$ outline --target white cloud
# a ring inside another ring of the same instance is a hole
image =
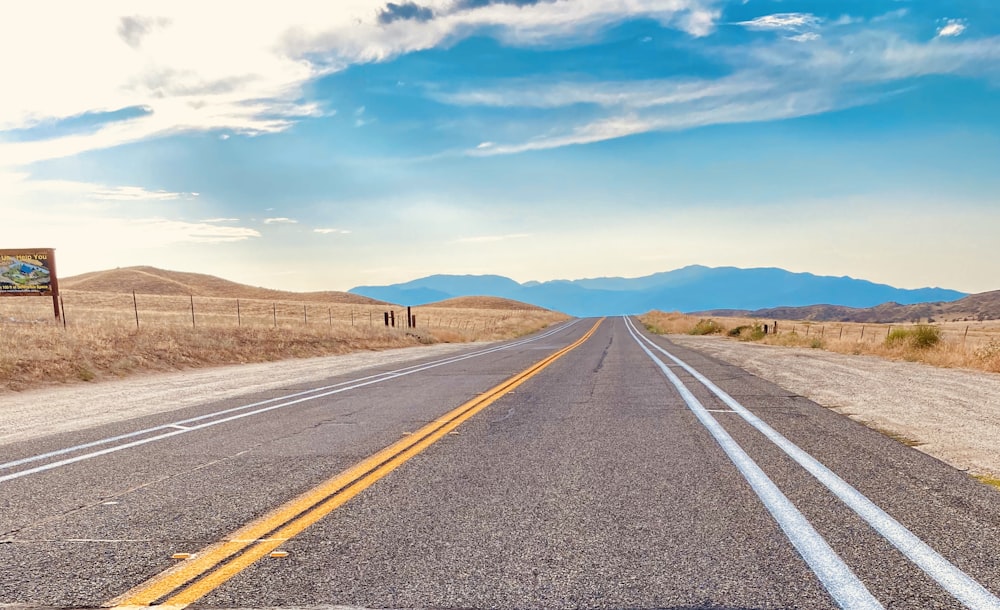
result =
[[[161,190],[150,191],[141,187],[121,186],[116,187],[99,187],[93,195],[97,198],[106,200],[129,201],[138,201],[147,200],[162,201],[182,199],[189,199],[197,196],[197,193],[178,193]]]
[[[147,201],[152,202],[196,199],[199,193],[188,193],[159,190],[151,190],[135,186],[113,186],[84,182],[64,180],[32,180],[28,174],[17,172],[0,172],[0,196],[10,202],[22,197],[33,195],[42,197],[63,196],[71,196],[92,201]]]
[[[299,222],[297,220],[285,217],[276,217],[272,218],[267,218],[263,220],[264,224],[296,224]]]
[[[937,37],[952,37],[959,36],[965,31],[967,26],[960,20],[951,19],[947,21],[947,23],[938,30]]]
[[[731,75],[715,80],[656,80],[640,82],[582,82],[506,81],[491,89],[476,89],[434,94],[437,99],[452,104],[553,109],[582,104],[595,106],[588,113],[574,112],[574,119],[563,119],[555,113],[545,118],[545,129],[536,137],[519,142],[481,144],[465,153],[474,156],[509,154],[597,142],[652,131],[680,130],[707,125],[787,119],[868,104],[892,94],[889,85],[909,78],[939,74],[1000,78],[1000,37],[950,42],[938,40],[922,43],[904,40],[897,34],[869,31],[837,37],[806,37],[799,40],[778,39],[770,44],[718,49],[714,52],[733,67]]]
[[[780,13],[759,17],[748,21],[736,22],[740,25],[752,30],[800,30],[806,28],[814,28],[820,25],[821,19],[812,14],[806,13]]]
[[[317,228],[312,231],[321,234],[331,234],[346,235],[353,233],[349,230],[347,230],[332,228]]]
[[[792,36],[786,37],[790,40],[797,42],[805,42],[814,41],[820,39],[820,35],[814,32],[805,32],[800,34]]]
[[[200,222],[207,223],[223,223],[238,222],[241,220],[237,218],[230,218],[221,217],[215,218],[204,219]]]
[[[327,111],[303,98],[304,85],[318,77],[360,62],[381,61],[404,53],[431,48],[488,29],[509,44],[550,44],[553,39],[587,38],[608,26],[633,18],[649,18],[699,37],[710,33],[718,16],[714,0],[558,0],[530,5],[494,4],[456,12],[452,0],[429,0],[421,3],[437,16],[427,21],[400,19],[386,25],[377,18],[385,0],[339,0],[334,4],[317,0],[290,0],[279,3],[248,3],[224,0],[207,3],[193,0],[150,0],[139,4],[126,0],[111,0],[94,3],[67,3],[60,0],[39,0],[18,5],[16,18],[0,20],[0,56],[20,59],[0,64],[4,95],[0,111],[0,130],[28,128],[83,114],[141,106],[149,109],[145,115],[101,126],[92,132],[33,141],[0,143],[0,167],[14,167],[186,131],[223,130],[222,139],[231,135],[281,132],[302,118],[320,116]]]

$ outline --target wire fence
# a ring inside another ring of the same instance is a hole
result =
[[[378,328],[418,333],[424,329],[445,329],[463,333],[487,334],[504,332],[507,327],[536,312],[532,310],[463,309],[341,303],[314,301],[293,301],[183,295],[155,295],[136,293],[102,293],[64,290],[61,299],[62,320],[54,319],[49,297],[0,299],[0,324],[61,324],[68,328],[98,325],[131,326],[140,329],[150,326],[231,327],[314,328],[346,326]]]

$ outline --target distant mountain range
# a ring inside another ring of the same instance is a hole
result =
[[[884,303],[874,307],[861,309],[834,305],[816,305],[800,307],[779,307],[751,311],[727,309],[699,312],[707,316],[742,317],[782,320],[799,320],[882,323],[976,321],[1000,319],[1000,290],[970,295],[957,301],[920,303],[914,304]]]
[[[435,275],[389,286],[361,286],[353,288],[348,292],[375,299],[406,305],[422,305],[461,296],[491,296],[511,299],[581,317],[607,315],[637,314],[653,310],[692,312],[718,309],[745,310],[825,304],[857,308],[866,308],[889,302],[908,304],[955,301],[968,295],[961,292],[938,288],[904,289],[848,277],[819,276],[807,273],[795,273],[777,268],[752,268],[690,266],[680,269],[637,278],[605,278],[519,283],[509,278],[495,275]]]

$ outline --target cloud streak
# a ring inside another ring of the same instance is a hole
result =
[[[647,132],[688,129],[707,125],[778,120],[807,116],[867,104],[891,94],[902,80],[932,75],[954,75],[995,78],[1000,76],[1000,38],[959,41],[934,40],[922,43],[906,40],[895,34],[869,31],[828,39],[810,36],[805,45],[796,40],[779,40],[765,44],[717,50],[716,54],[732,68],[730,75],[715,79],[665,79],[636,82],[581,82],[507,81],[487,89],[472,89],[432,93],[439,101],[461,106],[532,108],[554,111],[568,107],[579,107],[573,115],[585,117],[571,122],[559,121],[559,114],[551,114],[556,126],[549,125],[541,135],[522,142],[504,143],[492,134],[479,134],[481,143],[465,152],[471,156],[510,154],[598,142]]]

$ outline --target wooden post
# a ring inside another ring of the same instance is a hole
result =
[[[276,318],[276,303],[272,303],[272,308],[273,322],[275,329],[277,325]]]
[[[194,306],[193,295],[190,295],[191,311],[192,326],[194,329],[195,325],[195,315]]]
[[[60,295],[58,281],[58,277],[55,260],[54,249],[50,249],[47,253],[49,258],[47,267],[48,267],[50,275],[50,287],[52,294],[54,313],[56,320],[60,319],[62,314],[60,310],[60,306],[61,300],[59,300]]]
[[[135,291],[133,290],[132,292],[134,309],[137,328],[138,330],[139,326],[139,316],[137,307],[137,303]]]
[[[861,335],[859,341],[863,340],[864,336],[865,327],[864,325],[862,326]]]
[[[840,328],[839,340],[840,338],[842,341],[843,336],[843,332],[844,328],[842,325]]]
[[[237,311],[238,322],[238,326],[241,326],[241,318],[240,303],[239,299],[236,299]]]
[[[384,312],[384,325],[387,327],[389,327],[389,312]]]
[[[306,306],[307,305],[303,304],[303,310],[304,324],[308,324],[307,315],[307,311]]]
[[[963,337],[963,348],[965,347],[967,339],[969,328],[967,324]],[[64,316],[65,315],[65,311],[63,311]]]
[[[62,321],[65,331],[67,325],[65,308],[62,296],[60,294],[59,298],[62,317]]]
[[[412,327],[412,321],[411,310],[410,306],[407,306],[407,310],[406,312],[407,320],[406,325],[407,329]]]

